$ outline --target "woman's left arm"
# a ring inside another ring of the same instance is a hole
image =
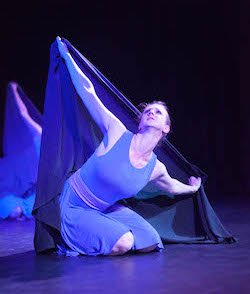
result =
[[[152,180],[153,183],[162,190],[170,194],[176,195],[187,194],[192,194],[196,192],[197,192],[200,187],[201,183],[201,178],[190,177],[189,181],[189,185],[184,184],[181,182],[175,179],[170,177],[164,164],[159,161],[158,160],[157,169],[157,173],[158,175],[153,179]]]

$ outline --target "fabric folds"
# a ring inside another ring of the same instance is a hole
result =
[[[59,202],[59,197],[63,190],[64,184],[71,174],[78,170],[90,156],[101,141],[103,136],[101,131],[95,123],[77,93],[73,85],[64,60],[60,57],[56,41],[51,46],[49,70],[46,91],[43,120],[43,131],[41,145],[36,198],[33,211],[36,221],[36,227],[34,241],[35,248],[37,252],[53,249],[60,238],[61,222]],[[185,243],[205,243],[234,242],[235,240],[222,225],[210,204],[202,187],[195,195],[176,196],[168,195],[149,183],[145,188],[132,198],[121,201],[145,218],[158,232],[164,242]],[[136,107],[121,94],[98,70],[65,39],[63,39],[76,63],[93,84],[98,96],[106,107],[118,117],[129,130],[135,133],[137,129],[136,117],[139,113]],[[163,144],[155,149],[158,159],[165,164],[171,176],[187,184],[189,176],[201,176],[203,184],[207,177],[201,170],[187,161],[168,141],[164,140]]]

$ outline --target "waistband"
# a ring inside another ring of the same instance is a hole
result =
[[[88,188],[85,184],[80,174],[80,169],[78,169],[69,179],[69,183],[72,189],[75,193],[78,196],[90,207],[97,210],[103,211],[110,207],[110,204],[100,199],[93,194]]]

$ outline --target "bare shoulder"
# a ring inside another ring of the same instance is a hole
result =
[[[160,161],[157,159],[155,167],[151,175],[150,180],[150,181],[154,181],[161,177],[162,176],[167,172],[165,165]]]
[[[103,155],[109,151],[127,130],[124,124],[123,124],[118,120],[114,120],[110,125],[108,130],[99,146],[97,148],[97,155],[99,156]]]
[[[109,128],[107,132],[108,141],[109,141],[108,145],[114,145],[126,131],[127,130],[124,124],[122,123],[118,120],[113,120],[110,124]]]

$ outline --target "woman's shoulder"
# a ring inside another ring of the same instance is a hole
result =
[[[121,136],[125,131],[126,133],[127,129],[123,123],[110,123],[110,125],[107,131],[107,132],[108,137],[114,137]]]
[[[113,127],[112,130],[107,131],[104,135],[103,139],[99,146],[97,147],[96,152],[96,153],[98,156],[106,154],[109,150],[111,150],[114,145],[123,138],[132,134],[126,127]]]

